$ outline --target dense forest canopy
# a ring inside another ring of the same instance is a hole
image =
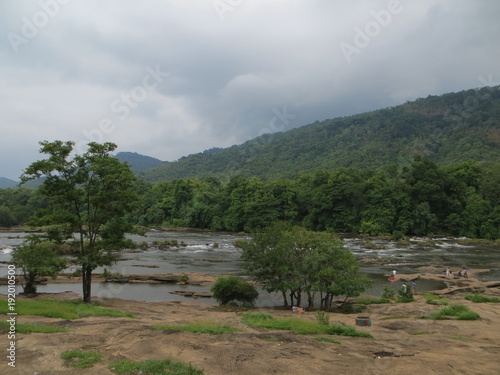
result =
[[[144,226],[172,226],[236,232],[243,231],[252,232],[268,226],[277,221],[286,221],[311,230],[376,235],[414,235],[447,234],[477,238],[500,239],[500,163],[489,167],[481,166],[473,162],[468,162],[440,167],[430,159],[418,156],[408,167],[390,166],[376,170],[365,170],[353,168],[341,168],[331,171],[321,171],[300,175],[292,179],[280,179],[269,181],[253,177],[236,176],[224,181],[214,177],[202,179],[179,179],[152,184],[139,180],[135,188],[142,200],[141,208],[127,214],[127,219],[132,223]],[[0,225],[6,226],[23,224],[34,210],[45,207],[48,202],[34,189],[0,189]]]

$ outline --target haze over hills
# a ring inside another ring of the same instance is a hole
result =
[[[135,172],[154,167],[164,162],[152,157],[139,154],[135,152],[119,152],[114,156],[123,162],[127,162],[130,166],[131,170]]]
[[[15,181],[4,177],[0,177],[0,188],[13,188],[17,187],[18,182]]]
[[[114,156],[121,161],[129,164],[132,171],[137,172],[146,169],[151,168],[159,164],[163,163],[163,161],[152,157],[139,154],[135,152],[119,152]],[[15,181],[4,177],[0,177],[0,189],[5,188],[14,188],[18,187],[19,181]],[[24,187],[31,188],[36,188],[40,185],[41,181],[35,181],[31,181],[22,186]]]
[[[133,152],[121,152],[115,155],[118,159],[129,163],[133,171],[141,178],[153,183],[181,178],[203,178],[212,176],[226,179],[233,175],[254,176],[265,179],[290,178],[302,173],[308,173],[320,170],[330,170],[341,167],[353,167],[363,169],[374,169],[393,164],[408,165],[416,155],[427,156],[441,166],[466,161],[475,161],[483,165],[500,163],[500,85],[424,98],[397,106],[356,115],[325,120],[280,133],[266,134],[239,145],[235,145],[228,148],[213,148],[200,153],[185,156],[174,162],[163,162],[158,159]],[[17,186],[18,182],[1,177],[0,188],[12,188]]]
[[[330,170],[341,167],[370,168],[375,169],[392,164],[407,165],[416,155],[427,156],[441,166],[466,161],[475,161],[485,166],[500,162],[500,85],[429,97],[393,107],[356,115],[326,120],[284,132],[264,135],[242,144],[223,149],[214,149],[180,158],[174,162],[164,162],[152,168],[139,172],[140,177],[151,182],[156,182],[178,178],[202,178],[211,176],[227,178],[233,175],[254,176],[266,179],[287,178],[303,173],[308,173],[318,170]]]

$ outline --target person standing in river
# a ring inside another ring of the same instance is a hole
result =
[[[414,281],[412,281],[412,292],[414,295],[417,294],[416,287],[416,282]]]

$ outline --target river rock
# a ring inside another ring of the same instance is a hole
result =
[[[172,291],[168,293],[179,295],[186,297],[199,298],[208,298],[212,297],[212,293],[210,292],[203,292],[185,291]]]

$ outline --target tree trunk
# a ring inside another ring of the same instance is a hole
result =
[[[32,275],[29,274],[24,276],[25,280],[24,293],[27,294],[34,294],[37,292],[37,288],[35,284],[35,281],[36,277]]]
[[[286,293],[285,291],[282,291],[282,294],[284,302],[284,307],[289,307],[287,298]]]
[[[91,289],[92,273],[92,269],[90,266],[86,265],[82,267],[82,276],[83,298],[83,302],[87,303],[91,303]]]
[[[308,309],[312,309],[314,308],[314,304],[315,292],[307,291],[308,301]]]

